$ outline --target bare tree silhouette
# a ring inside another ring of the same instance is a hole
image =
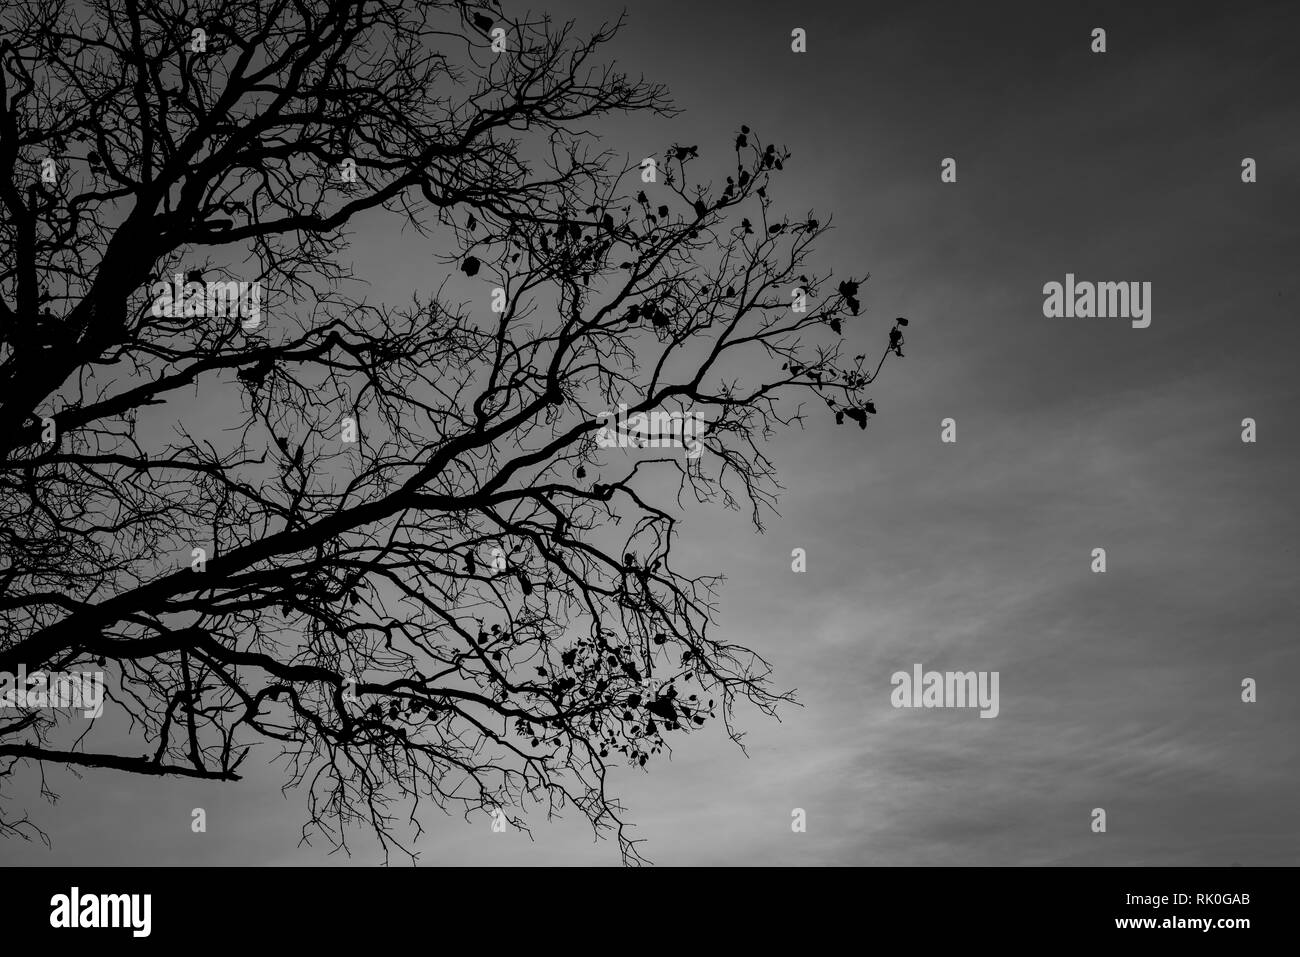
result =
[[[585,37],[546,18],[508,20],[496,6],[387,0],[11,1],[0,20],[0,672],[104,669],[110,698],[96,726],[52,709],[0,709],[0,781],[47,764],[235,781],[251,745],[271,746],[308,800],[307,838],[319,833],[343,848],[357,823],[406,854],[422,800],[468,814],[496,809],[524,828],[519,807],[576,805],[599,833],[614,832],[626,862],[642,860],[606,779],[612,762],[640,765],[715,717],[738,742],[732,708],[743,699],[770,713],[783,700],[762,657],[715,634],[715,578],[680,573],[670,560],[684,496],[749,510],[759,529],[779,487],[760,442],[803,416],[801,396],[865,427],[873,408],[864,391],[886,359],[841,358],[842,329],[859,311],[857,282],[806,274],[805,258],[826,224],[777,214],[767,190],[790,155],[742,127],[725,187],[698,181],[699,149],[674,145],[658,157],[657,179],[602,148],[586,122],[617,111],[672,114],[665,90],[596,62],[621,20]],[[377,213],[404,224],[441,277],[400,307],[356,298],[348,227]],[[664,409],[704,416],[699,458],[676,449],[607,454],[598,446],[599,415],[622,402],[630,415]],[[234,315],[155,314],[153,285],[174,275],[260,283],[267,318],[251,331]],[[0,819],[8,835],[46,837],[25,812]]]

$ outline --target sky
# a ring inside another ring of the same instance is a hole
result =
[[[740,513],[691,507],[680,544],[683,567],[726,574],[719,610],[720,635],[759,650],[801,702],[775,719],[744,713],[746,755],[717,731],[692,735],[647,773],[623,768],[612,778],[648,858],[662,865],[1282,865],[1300,861],[1300,683],[1295,353],[1300,149],[1296,12],[1285,5],[1038,4],[692,2],[631,3],[625,28],[608,53],[625,70],[667,83],[682,114],[668,121],[615,120],[600,127],[608,147],[638,158],[677,140],[723,156],[742,122],[792,149],[780,203],[834,221],[815,258],[841,275],[870,272],[858,345],[878,348],[895,316],[909,317],[903,360],[888,362],[871,395],[880,411],[865,434],[819,416],[768,445],[786,490],[763,535]],[[50,772],[63,796],[57,807],[31,805],[55,846],[0,842],[0,862],[19,864],[373,864],[383,859],[377,844],[357,832],[350,857],[298,844],[306,809],[273,767],[258,767],[239,785],[137,780],[106,771]],[[617,865],[617,846],[593,837],[578,813],[521,834],[430,812],[418,845],[421,864]],[[923,668],[1000,673],[1000,714],[986,721],[974,710],[893,708],[890,675]],[[1070,274],[1081,280],[1151,282],[1152,325],[1139,330],[1123,319],[1045,318],[1042,286]],[[356,271],[396,302],[427,279],[427,265],[401,236],[377,228],[358,237]],[[618,8],[605,2],[571,0],[543,7],[592,28]],[[190,808],[206,808],[208,833],[190,833]],[[807,30],[807,53],[789,50],[794,27]],[[1259,181],[1242,183],[1242,158],[1255,158]],[[1107,30],[1107,52],[1090,52],[1094,27]],[[940,181],[945,157],[956,159],[957,182]],[[807,551],[807,572],[791,571],[793,548]],[[1240,440],[1245,417],[1257,422],[1257,442]],[[1106,809],[1106,833],[1093,833],[1093,808]],[[1257,701],[1241,701],[1245,677],[1257,680]],[[941,442],[943,419],[956,421],[956,442]],[[1091,571],[1096,547],[1106,549],[1106,573]],[[791,830],[793,809],[806,812],[806,832]]]

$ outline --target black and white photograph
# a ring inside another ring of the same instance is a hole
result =
[[[4,0],[0,7],[0,865],[6,925],[79,942],[194,939],[177,888],[284,887],[348,888],[354,902],[462,884],[442,868],[612,868],[609,892],[666,895],[678,868],[735,869],[719,885],[765,884],[770,909],[827,868],[878,892],[873,920],[933,919],[962,895],[1010,942],[1044,915],[1016,895],[1050,895],[1053,933],[1237,946],[1285,926],[1252,891],[1300,862],[1300,375],[1300,8],[1286,2],[856,2],[841,0]],[[280,905],[263,899],[215,930],[212,941],[239,940]],[[483,891],[502,916],[536,891]]]

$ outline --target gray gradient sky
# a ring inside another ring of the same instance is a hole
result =
[[[684,567],[727,574],[720,611],[726,635],[763,653],[804,704],[775,721],[748,715],[748,759],[716,731],[691,736],[649,774],[621,769],[614,778],[651,860],[664,864],[1294,864],[1300,861],[1300,651],[1297,646],[1297,328],[1300,162],[1296,12],[1285,5],[1224,4],[1213,15],[1172,4],[1049,4],[635,3],[614,53],[621,67],[668,83],[684,114],[668,123],[624,120],[604,127],[609,147],[637,158],[676,140],[722,156],[741,122],[795,154],[775,193],[782,209],[833,214],[835,229],[821,245],[818,264],[871,279],[863,288],[868,318],[853,344],[878,348],[894,316],[910,317],[904,360],[889,363],[871,395],[880,410],[866,434],[819,416],[769,447],[787,489],[765,535],[755,535],[744,515],[692,507],[681,544]],[[267,770],[236,786],[135,780],[105,771],[51,772],[60,805],[33,807],[56,846],[0,843],[0,860],[11,863],[309,864],[347,861],[297,844],[305,807]],[[616,846],[594,842],[579,814],[535,828],[536,841],[429,811],[422,863],[618,863]],[[892,709],[889,676],[917,662],[934,669],[1000,671],[1001,715],[981,721],[973,711]],[[1070,272],[1082,279],[1151,281],[1154,321],[1142,331],[1119,319],[1044,319],[1041,286]],[[393,301],[428,281],[427,264],[407,241],[377,231],[359,242],[357,272]],[[591,26],[614,5],[573,1],[547,8]],[[377,862],[380,850],[358,832],[352,862]],[[207,808],[208,833],[191,835],[189,808]],[[1109,53],[1088,52],[1092,27],[1108,29]],[[1241,157],[1258,160],[1259,183],[1240,183]],[[1108,834],[1090,833],[1090,809],[1107,808]],[[1243,676],[1259,680],[1258,703],[1239,701]],[[939,421],[956,418],[958,443],[940,444]],[[788,34],[806,28],[810,52],[791,54]],[[1240,442],[1241,418],[1258,420],[1258,444]],[[940,160],[957,158],[958,183],[940,183]],[[1107,548],[1108,574],[1090,573],[1090,551]],[[790,572],[791,548],[808,549],[808,573]],[[793,807],[808,811],[808,833],[790,833]]]

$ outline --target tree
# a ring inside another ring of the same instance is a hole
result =
[[[104,670],[109,688],[105,716],[94,723],[25,701],[0,712],[0,781],[46,764],[235,781],[252,746],[278,748],[308,799],[307,828],[344,847],[351,824],[372,827],[385,849],[409,849],[396,826],[425,800],[467,814],[573,804],[633,862],[642,858],[605,780],[616,761],[640,765],[716,717],[738,742],[732,708],[743,699],[770,714],[784,699],[759,655],[715,635],[716,578],[679,572],[671,561],[680,495],[748,509],[759,530],[779,486],[761,440],[803,417],[801,395],[864,427],[874,408],[863,392],[885,362],[841,358],[842,327],[859,313],[858,282],[806,275],[805,258],[826,224],[777,214],[767,190],[790,156],[742,126],[724,187],[701,182],[698,147],[672,146],[650,168],[603,150],[587,124],[616,111],[673,114],[664,89],[597,62],[621,21],[586,37],[547,19],[508,19],[495,6],[386,0],[97,0],[76,6],[17,0],[0,12],[0,673]],[[360,298],[348,264],[349,227],[380,212],[414,232],[413,253],[443,264],[441,285],[397,305]],[[703,417],[702,455],[675,449],[608,454],[600,415],[619,406],[671,422]],[[218,279],[260,289],[262,318],[252,323],[198,285]],[[0,828],[25,837],[45,832],[12,814]]]

